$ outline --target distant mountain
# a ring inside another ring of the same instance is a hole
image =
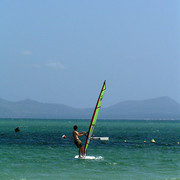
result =
[[[139,101],[126,101],[122,102],[104,109],[103,105],[99,114],[99,118],[104,119],[157,119],[168,120],[175,119],[180,120],[180,104],[168,97],[161,97],[157,98]],[[60,104],[42,103],[32,100],[25,100],[16,102],[12,102],[0,99],[0,118],[30,118],[53,119],[90,119],[92,116],[93,108],[85,108],[83,109],[70,107],[65,105]]]
[[[81,109],[75,108],[60,104],[42,103],[32,100],[27,99],[27,100],[20,101],[16,102],[11,102],[1,99],[0,100],[0,118],[38,118],[53,119],[76,118],[90,118],[91,115],[93,110],[91,109]]]
[[[120,119],[118,118],[125,119],[179,119],[180,121],[180,104],[179,104],[175,101],[172,99],[168,97],[161,97],[157,98],[145,100],[137,101],[130,100],[132,101],[127,101],[121,102],[117,104],[103,110],[103,112],[102,116],[105,118],[109,118]]]

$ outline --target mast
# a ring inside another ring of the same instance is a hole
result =
[[[88,146],[91,139],[91,137],[93,133],[93,132],[96,122],[98,115],[101,105],[101,104],[105,90],[106,90],[106,81],[104,81],[102,88],[97,101],[94,111],[91,121],[89,128],[88,135],[86,139],[86,140],[84,148],[84,152],[86,152]]]

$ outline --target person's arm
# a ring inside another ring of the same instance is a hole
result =
[[[86,132],[81,132],[77,133],[78,136],[82,136],[86,134]]]

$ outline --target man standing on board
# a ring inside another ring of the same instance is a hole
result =
[[[74,125],[73,130],[74,128],[73,134],[74,142],[76,145],[78,149],[79,147],[79,158],[81,158],[80,154],[82,153],[82,156],[84,159],[85,155],[84,150],[81,142],[79,138],[79,136],[82,136],[86,134],[86,132],[77,132],[78,127],[76,126],[78,125]]]

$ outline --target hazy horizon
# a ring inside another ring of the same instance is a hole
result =
[[[0,31],[1,40],[0,47],[1,51],[0,56],[0,98],[11,101],[17,101],[26,99],[30,99],[42,102],[64,104],[73,107],[94,107],[104,80],[106,80],[107,89],[104,96],[103,103],[104,108],[125,100],[139,100],[155,98],[163,96],[167,96],[180,103],[180,75],[179,71],[180,49],[180,3],[178,0],[170,1],[166,0],[152,1],[135,0],[133,1],[121,1],[117,0],[111,1],[104,0],[96,1],[62,1],[57,0],[47,1],[40,0],[38,1],[33,0],[29,1],[0,1],[1,26]]]
[[[49,104],[53,104],[62,105],[74,108],[80,108],[84,109],[88,108],[93,109],[95,107],[96,103],[96,101],[94,105],[93,103],[92,106],[86,107],[81,107],[73,106],[65,104],[58,102],[60,103],[47,102],[39,101],[35,99],[25,98],[27,99],[13,100],[15,101],[5,99],[0,97],[0,100],[3,100],[14,103],[24,101],[33,101],[38,103]],[[131,101],[136,101],[138,102],[152,100],[156,100],[162,98],[164,99],[165,97],[165,99],[168,98],[176,102],[180,105],[180,103],[175,100],[174,99],[167,96],[162,96],[153,98],[139,100],[133,99],[123,100],[115,103],[109,106],[107,106],[103,105],[103,102],[101,106],[103,107],[101,108],[108,108],[112,106],[117,105],[117,104],[126,102]]]

